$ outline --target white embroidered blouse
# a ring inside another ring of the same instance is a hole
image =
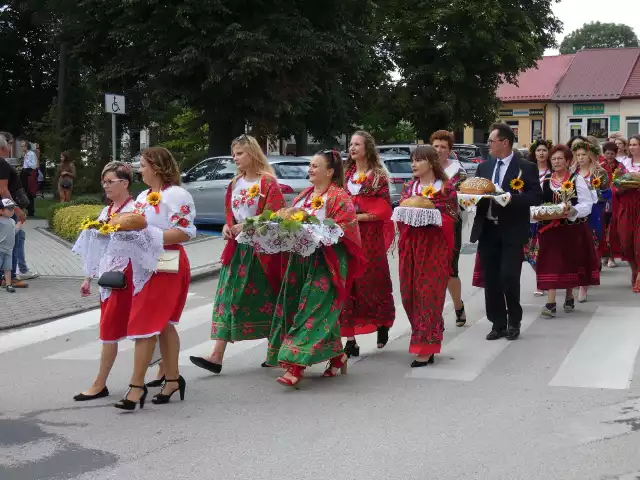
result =
[[[178,186],[171,186],[158,193],[160,194],[160,201],[158,205],[154,206],[149,204],[147,197],[151,190],[146,190],[140,193],[135,202],[135,212],[144,215],[149,226],[153,226],[165,231],[176,228],[184,232],[191,238],[196,237],[196,228],[194,222],[196,213],[194,203],[191,194],[183,188]]]
[[[231,194],[231,208],[235,219],[237,223],[242,223],[248,218],[256,215],[261,192],[260,189],[261,178],[255,181],[247,181],[244,177],[240,177],[236,181],[234,188]]]

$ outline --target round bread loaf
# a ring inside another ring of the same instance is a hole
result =
[[[295,214],[299,212],[303,213],[305,217],[305,220],[309,216],[307,212],[304,210],[300,208],[296,207],[291,207],[287,208],[283,208],[277,211],[276,214],[279,217],[285,220],[291,219],[291,217]]]
[[[110,219],[109,222],[110,225],[119,225],[119,230],[124,231],[135,231],[144,229],[147,225],[147,222],[144,216],[139,214],[126,212],[128,213],[123,213],[117,214]]]
[[[433,209],[436,207],[431,200],[425,197],[419,196],[413,196],[407,199],[406,199],[401,202],[400,206],[404,207],[408,207],[429,209]]]
[[[464,181],[460,186],[460,192],[464,194],[483,195],[491,193],[495,193],[496,189],[494,184],[488,179],[479,177],[473,177]]]

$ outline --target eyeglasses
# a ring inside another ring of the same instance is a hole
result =
[[[119,180],[109,180],[101,182],[101,185],[104,187],[110,186],[116,183],[118,183],[124,181],[121,179],[117,179]]]

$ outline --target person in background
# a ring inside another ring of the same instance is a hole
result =
[[[26,191],[29,198],[29,205],[27,212],[28,216],[33,217],[35,214],[35,207],[34,202],[36,190],[32,188],[34,183],[31,179],[32,175],[36,174],[35,185],[37,185],[37,175],[36,171],[38,164],[38,159],[29,142],[24,139],[21,143],[21,148],[23,157],[22,168],[20,175],[20,179],[23,187]]]
[[[4,272],[5,290],[10,293],[15,293],[15,289],[12,285],[12,276],[11,272],[12,262],[12,255],[16,234],[16,230],[20,228],[20,224],[16,225],[15,221],[13,220],[15,203],[11,199],[5,198],[0,201],[0,272]]]
[[[60,156],[60,163],[58,169],[58,190],[60,202],[70,202],[71,200],[73,185],[76,175],[76,169],[68,151],[63,151]]]
[[[605,228],[604,240],[602,244],[601,253],[603,259],[607,259],[607,266],[614,269],[617,266],[615,262],[615,258],[621,258],[620,244],[617,235],[617,227],[614,222],[618,205],[616,196],[612,194],[612,198],[605,204],[604,222]],[[614,141],[608,141],[603,146],[603,152],[604,160],[601,165],[607,173],[608,177],[608,184],[612,184],[614,172],[623,165],[617,160],[618,146]]]

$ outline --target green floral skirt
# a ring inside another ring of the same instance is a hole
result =
[[[218,339],[232,342],[265,338],[269,337],[277,296],[274,292],[252,247],[248,245],[238,244],[229,265],[223,266],[220,272],[217,292],[214,301],[211,334],[213,341]]]
[[[268,349],[267,364],[297,365],[305,367],[326,361],[341,354],[343,350],[340,332],[339,318],[341,307],[338,303],[337,293],[322,251],[318,250],[308,258],[295,255],[290,256],[285,276],[276,305]],[[348,259],[345,247],[340,244],[333,247],[339,260],[341,278],[347,278]]]

